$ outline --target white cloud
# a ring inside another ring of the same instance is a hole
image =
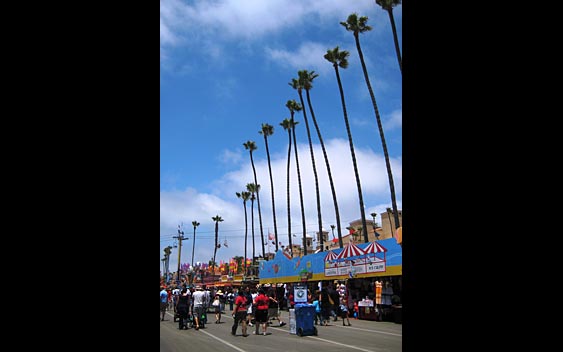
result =
[[[331,72],[333,68],[330,63],[325,60],[324,57],[328,49],[332,48],[328,45],[311,42],[306,42],[301,44],[297,50],[293,52],[287,50],[267,48],[265,49],[266,57],[283,67],[287,67],[299,70],[306,68],[310,71],[314,71],[318,73],[324,73]]]
[[[209,50],[209,43],[214,43],[211,51],[217,59],[221,57],[220,43],[227,40],[239,39],[245,42],[252,42],[261,40],[264,36],[303,26],[324,26],[330,23],[334,24],[345,20],[350,13],[355,12],[361,14],[369,12],[373,14],[372,25],[374,29],[384,24],[388,26],[386,22],[382,23],[387,17],[383,11],[377,11],[376,4],[371,0],[352,1],[330,0],[306,0],[298,1],[276,0],[218,0],[212,1],[196,0],[189,3],[179,0],[160,0],[160,11],[161,47],[183,45],[194,45],[200,49],[205,47],[201,42],[206,42]]]
[[[398,109],[400,110],[396,110],[391,113],[389,118],[384,121],[386,122],[383,123],[385,131],[400,128],[402,127],[402,109]]]
[[[242,152],[238,151],[224,150],[220,156],[219,157],[220,162],[225,163],[223,164],[234,165],[239,164],[242,160]]]

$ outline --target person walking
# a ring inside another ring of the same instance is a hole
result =
[[[181,293],[178,297],[176,301],[175,311],[178,313],[179,319],[179,328],[180,330],[184,329],[188,330],[188,314],[190,303],[190,295],[186,292],[188,292],[187,288],[182,288]]]
[[[164,318],[166,311],[168,303],[168,294],[165,286],[160,286],[160,307],[161,317],[161,321],[164,321]]]
[[[260,326],[262,326],[262,332],[265,337],[267,334],[267,329],[268,315],[269,303],[270,299],[266,296],[263,288],[260,288],[256,297],[253,302],[253,306],[255,321],[256,328],[254,333],[259,336],[260,332]]]
[[[220,324],[221,316],[221,304],[219,294],[215,294],[214,301],[213,299],[212,306],[214,310],[216,321],[215,319],[215,324]]]
[[[345,326],[345,318],[348,324],[348,326],[351,326],[349,318],[349,314],[348,303],[346,298],[342,298],[340,305],[340,315],[342,319],[342,325]]]
[[[322,321],[324,325],[324,326],[328,326],[328,323],[330,320],[332,308],[332,305],[330,301],[331,300],[330,296],[326,287],[323,287],[320,294],[319,299],[320,304],[321,308]]]
[[[276,295],[276,291],[275,289],[271,289],[268,294],[269,302],[268,314],[268,318],[270,321],[274,319],[278,320],[279,324],[280,328],[281,327],[287,324],[286,323],[282,321],[280,313],[280,302],[277,300]]]
[[[233,292],[234,291],[229,291],[226,296],[227,297],[227,301],[229,305],[230,309],[230,311],[233,311],[233,307],[234,303],[235,295]]]
[[[323,325],[323,320],[321,312],[321,307],[319,299],[319,293],[315,293],[314,297],[313,295],[313,300],[312,304],[315,308],[315,325],[319,325],[317,324]]]
[[[242,327],[242,337],[248,337],[247,330],[247,301],[244,290],[239,290],[238,295],[235,300],[235,305],[234,310],[232,314],[234,322],[231,329],[231,335],[236,336],[236,332],[239,324],[240,323]]]
[[[201,286],[196,286],[194,293],[192,294],[193,302],[193,315],[195,323],[195,330],[199,330],[200,326],[204,326],[204,323],[202,319],[202,315],[204,312],[205,307],[206,295]]]

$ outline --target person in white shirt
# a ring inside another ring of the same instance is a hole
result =
[[[195,322],[195,330],[199,330],[200,326],[204,327],[204,323],[202,320],[202,315],[204,312],[206,301],[206,294],[203,290],[201,286],[196,286],[195,290],[192,295],[193,303],[193,314]]]

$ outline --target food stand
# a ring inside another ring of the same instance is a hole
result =
[[[359,314],[358,318],[364,320],[379,320],[379,317],[373,300],[368,299],[364,299],[358,302],[358,310]]]

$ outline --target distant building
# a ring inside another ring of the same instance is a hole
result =
[[[380,219],[381,227],[377,221],[374,223],[372,219],[366,219],[368,242],[386,239],[393,237],[393,233],[395,232],[395,223],[393,213],[389,208],[386,212],[380,213],[376,220]],[[342,237],[343,245],[347,244],[352,240],[356,243],[364,243],[364,239],[361,218],[348,223],[350,225],[342,229]],[[329,250],[339,248],[338,236],[336,232],[334,234],[334,238],[327,241],[325,238],[325,252],[327,249],[327,245]],[[398,209],[399,221],[399,225],[402,226],[402,211]],[[320,248],[320,241],[317,244],[317,249]]]

